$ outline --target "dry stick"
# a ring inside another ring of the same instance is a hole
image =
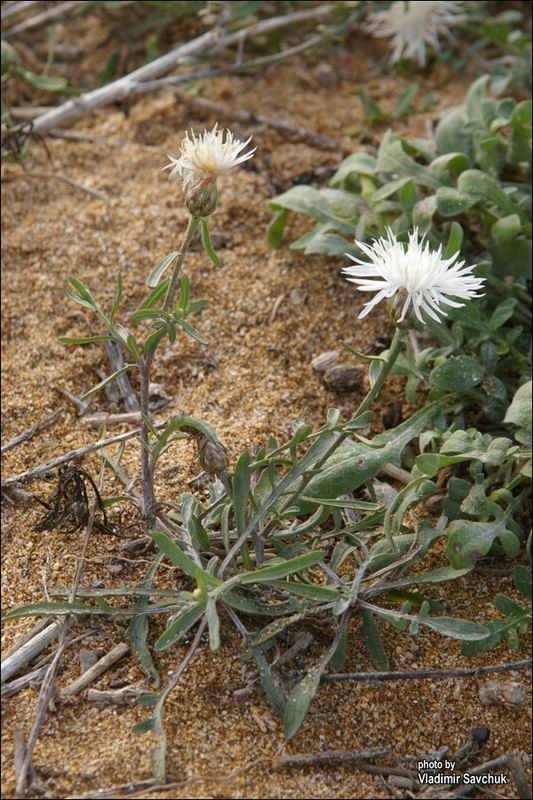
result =
[[[3,661],[1,667],[1,683],[3,684],[16,674],[28,663],[39,654],[55,639],[59,636],[60,630],[60,623],[54,622],[20,647]]]
[[[62,409],[57,409],[52,415],[43,421],[36,424],[27,431],[21,434],[0,448],[0,453],[2,454],[20,444],[33,438],[34,436],[50,427],[57,418],[57,417],[62,414]]]
[[[198,109],[247,124],[256,125],[264,125],[288,135],[311,143],[322,148],[338,151],[342,148],[340,143],[334,139],[308,130],[296,127],[284,121],[275,119],[240,109],[235,109],[202,97],[190,95],[178,94],[179,99],[193,108]]]
[[[19,179],[31,178],[40,179],[56,179],[99,199],[107,202],[110,198],[104,193],[86,186],[62,174],[51,172],[24,172],[22,173],[9,175],[2,179],[2,182],[8,182]]]
[[[135,93],[135,84],[154,79],[167,73],[185,59],[206,52],[214,53],[224,48],[232,46],[251,35],[261,35],[288,26],[324,18],[332,12],[336,4],[327,3],[315,8],[307,9],[286,15],[272,17],[235,32],[223,36],[216,30],[208,32],[182,45],[127,75],[107,85],[70,100],[35,120],[32,129],[33,133],[41,135],[48,132],[52,128],[56,128],[79,119],[97,109]]]
[[[396,767],[380,766],[366,763],[366,762],[357,763],[357,768],[366,772],[382,775],[390,775],[412,779],[416,778],[416,773],[410,771],[400,767]]]
[[[372,748],[365,750],[355,750],[357,749],[327,751],[316,753],[307,753],[294,755],[282,756],[274,759],[272,767],[276,769],[307,766],[336,764],[378,758],[389,754],[391,748]]]
[[[177,86],[194,81],[240,72],[277,62],[293,56],[324,41],[324,36],[320,34],[308,39],[300,44],[277,53],[242,62],[238,62],[221,67],[210,68],[187,73],[183,75],[174,75],[152,81],[146,81],[135,85],[135,92],[141,94],[170,86]],[[12,108],[10,112],[13,117]]]
[[[63,652],[67,645],[67,633],[74,617],[68,615],[60,624],[59,641],[55,656],[47,670],[42,683],[37,704],[35,720],[30,733],[22,764],[17,772],[16,791],[18,795],[23,793],[26,786],[28,774],[31,769],[31,763],[34,749],[52,697],[56,675]],[[73,603],[80,585],[84,569],[84,563],[92,531],[97,504],[97,498],[95,497],[87,525],[80,556],[76,569],[68,599],[68,603]],[[102,460],[99,484],[101,488],[106,463]]]
[[[110,427],[131,422],[140,422],[140,411],[134,411],[132,412],[120,413],[116,414],[96,413],[96,414],[80,418],[79,422],[85,427],[98,427],[103,426]]]
[[[126,705],[145,694],[149,694],[148,690],[137,687],[126,686],[116,690],[108,690],[88,689],[86,697],[88,701],[99,703],[110,703],[118,705]]]
[[[31,629],[14,641],[11,647],[4,653],[4,659],[6,659],[12,655],[21,647],[28,642],[41,631],[50,624],[50,620],[47,618],[41,618]],[[28,499],[34,496],[28,495]]]
[[[8,18],[23,11],[29,10],[33,6],[39,1],[37,0],[22,0],[19,2],[14,2],[9,5],[4,5],[1,9],[0,18],[3,20]]]
[[[532,668],[532,658],[524,660],[491,666],[477,667],[452,670],[431,670],[433,669],[398,672],[349,673],[334,673],[322,676],[321,680],[325,682],[338,682],[345,681],[360,682],[370,680],[395,680],[425,678],[469,677],[492,673]]]
[[[93,443],[69,452],[50,461],[43,465],[39,466],[5,479],[1,481],[1,486],[5,487],[20,483],[24,483],[32,480],[70,461],[84,456],[99,449],[137,436],[141,433],[141,429],[135,429],[135,430],[119,434],[105,439],[101,439]],[[157,428],[164,427],[165,423],[158,423],[153,427]]]
[[[77,406],[78,411],[78,415],[82,415],[89,409],[91,402],[91,397],[88,401],[84,401],[77,397],[73,394],[66,388],[58,387],[58,391],[62,394],[73,403]]]
[[[54,6],[15,25],[2,33],[2,38],[9,39],[19,34],[36,29],[60,19],[66,16],[77,9],[90,4],[85,0],[72,0]]]
[[[47,666],[43,666],[28,673],[12,681],[5,683],[1,686],[1,697],[7,697],[13,695],[33,684],[34,685],[40,684],[45,675],[47,670]]]
[[[139,412],[139,404],[131,385],[128,375],[124,373],[117,377],[115,381],[120,395],[123,399],[128,412]],[[105,343],[105,347],[109,363],[111,368],[111,373],[116,372],[124,367],[124,358],[121,350],[115,342],[111,341]]]
[[[386,463],[381,467],[381,472],[391,478],[407,485],[412,481],[412,477],[410,473],[406,470],[402,468],[396,466],[391,463]]]
[[[496,758],[481,765],[468,770],[469,775],[481,775],[497,771],[500,771],[504,768],[509,766],[509,757],[507,754]],[[459,798],[466,797],[476,790],[480,788],[478,784],[471,784],[459,786],[454,790],[447,793],[442,793],[442,788],[439,790],[432,789],[430,793],[424,793],[423,797],[448,798]]]
[[[77,679],[66,688],[61,694],[62,698],[74,695],[80,692],[106,671],[129,651],[129,646],[126,642],[121,642],[110,650],[107,654],[100,659]]]

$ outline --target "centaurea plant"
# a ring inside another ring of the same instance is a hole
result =
[[[216,210],[218,199],[217,177],[252,157],[256,149],[244,151],[251,140],[239,141],[228,129],[225,133],[215,125],[213,129],[198,136],[186,134],[178,157],[169,156],[170,162],[164,169],[171,169],[170,177],[177,176],[181,181],[185,203],[190,215],[183,241],[179,249],[163,259],[148,278],[148,285],[152,290],[131,318],[132,321],[151,320],[154,330],[141,345],[129,330],[115,321],[123,296],[122,276],[118,277],[115,299],[110,313],[106,314],[93,297],[89,289],[74,277],[70,279],[71,288],[66,292],[73,301],[95,312],[107,330],[105,334],[77,339],[63,337],[63,343],[82,345],[111,340],[118,344],[131,362],[93,388],[86,396],[96,392],[128,369],[138,368],[140,378],[141,446],[141,476],[144,514],[148,530],[154,529],[157,507],[153,481],[155,462],[162,451],[162,447],[152,448],[151,439],[154,429],[150,418],[149,391],[151,370],[158,346],[166,336],[174,343],[177,325],[198,341],[205,344],[205,340],[184,318],[203,307],[203,301],[189,302],[189,279],[182,277],[179,304],[174,308],[176,294],[185,258],[192,241],[199,228],[204,249],[212,261],[218,266],[220,262],[212,246],[206,219]],[[196,425],[191,419],[188,425],[183,424],[181,429],[194,436],[198,444],[200,463],[210,474],[221,474],[228,464],[226,451],[206,424]],[[164,273],[173,264],[171,278],[162,280]],[[159,436],[159,442],[168,440],[164,430]]]

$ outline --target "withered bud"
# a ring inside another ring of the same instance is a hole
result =
[[[214,442],[199,433],[196,438],[198,449],[198,455],[200,464],[203,469],[210,474],[219,475],[227,469],[229,462],[227,451],[225,447],[219,442]]]
[[[193,217],[206,217],[213,213],[216,208],[218,201],[218,191],[215,178],[208,177],[202,178],[192,178],[187,184],[185,188],[185,200],[186,206]]]

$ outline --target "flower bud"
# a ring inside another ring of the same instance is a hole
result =
[[[218,475],[222,473],[227,469],[229,461],[226,448],[219,442],[211,441],[200,433],[197,438],[199,461],[203,469],[210,474]]]
[[[218,201],[218,192],[215,178],[210,177],[192,178],[187,183],[185,187],[185,200],[186,206],[193,217],[206,217],[213,213],[216,208]]]

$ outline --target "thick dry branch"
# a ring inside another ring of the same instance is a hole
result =
[[[88,689],[87,694],[87,701],[105,704],[127,705],[141,696],[148,693],[146,689],[139,688],[139,687],[126,686],[119,689],[113,690],[108,690]]]
[[[334,10],[336,3],[326,3],[315,8],[307,9],[286,15],[272,17],[235,32],[223,36],[218,30],[208,32],[180,46],[118,80],[73,99],[39,117],[33,122],[32,133],[42,135],[52,129],[74,122],[101,107],[135,94],[135,86],[145,81],[152,80],[164,75],[188,58],[209,52],[210,56],[216,52],[244,41],[248,36],[260,35],[289,26],[325,18]]]
[[[45,25],[52,23],[89,4],[88,0],[69,0],[69,2],[60,3],[53,6],[38,14],[32,16],[9,28],[2,33],[2,38],[6,39],[10,39],[20,34],[37,29]]]
[[[1,481],[1,487],[7,487],[19,483],[24,483],[33,480],[74,459],[81,458],[87,454],[116,443],[127,440],[140,434],[140,428],[135,430],[116,435],[105,439],[101,439],[93,443],[69,452],[50,461],[43,465],[31,469]],[[159,423],[154,426],[155,428],[164,427],[165,423]]]
[[[67,687],[62,693],[62,697],[67,697],[77,694],[89,685],[106,671],[129,651],[129,645],[122,641],[87,670],[76,680]]]
[[[7,683],[3,683],[0,690],[2,698],[10,696],[32,685],[37,685],[41,683],[45,675],[48,668],[47,666],[43,666]]]
[[[49,417],[45,420],[34,425],[27,431],[21,434],[6,444],[1,446],[0,453],[2,454],[22,443],[31,440],[34,436],[50,427],[57,418],[62,412],[59,408]]]
[[[2,662],[1,669],[1,683],[3,684],[16,674],[27,664],[38,655],[53,641],[58,637],[60,629],[60,623],[54,622],[17,649]]]
[[[327,751],[316,753],[307,753],[295,755],[282,756],[274,759],[272,766],[277,769],[284,768],[299,767],[347,763],[357,761],[378,758],[386,755],[390,752],[390,748],[371,748],[366,750],[355,750],[357,749]]]
[[[15,640],[11,646],[4,654],[4,660],[12,655],[41,631],[50,624],[50,620],[47,618],[40,618],[34,626]],[[27,494],[28,500],[34,496]]]
[[[444,670],[433,669],[397,672],[351,673],[341,673],[324,675],[321,680],[325,682],[338,682],[345,681],[360,682],[372,680],[382,681],[427,678],[440,678],[469,677],[500,672],[523,669],[532,669],[532,658],[524,660],[491,666]]]
[[[38,2],[38,0],[21,0],[18,2],[13,2],[2,6],[0,14],[0,18],[3,20],[7,19],[12,16],[28,10]]]
[[[289,136],[310,143],[319,148],[338,151],[342,150],[341,144],[333,138],[319,134],[309,130],[296,127],[287,122],[240,109],[235,109],[230,107],[199,96],[180,94],[179,99],[192,107],[209,113],[213,113],[220,117],[227,118],[251,125],[263,125]]]

